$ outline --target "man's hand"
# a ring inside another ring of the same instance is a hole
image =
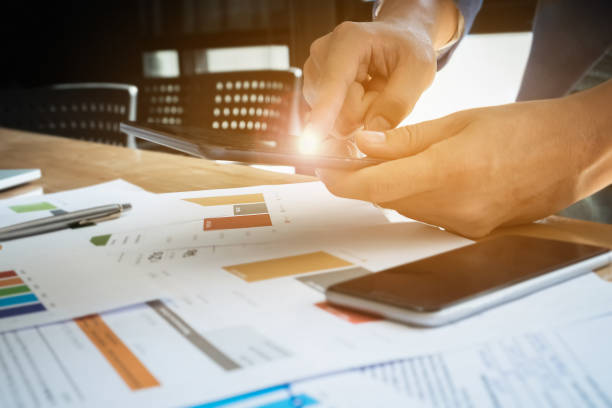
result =
[[[304,95],[312,109],[309,122],[312,131],[323,137],[330,133],[347,134],[364,124],[367,129],[385,130],[395,127],[412,109],[420,95],[432,83],[436,70],[436,48],[445,44],[454,34],[457,24],[457,10],[451,0],[412,1],[408,0],[387,0],[383,5],[379,19],[375,22],[365,23],[344,22],[331,33],[315,41],[311,46],[311,53],[304,66]]]
[[[487,234],[497,226],[527,222],[547,216],[612,183],[612,118],[607,110],[612,99],[612,80],[598,87],[563,99],[539,101],[464,111],[439,119],[385,132],[363,132],[356,137],[359,148],[368,155],[392,160],[385,163],[353,172],[326,170],[318,173],[331,192],[340,196],[370,201],[394,209],[411,218],[443,227],[466,236],[479,237]]]

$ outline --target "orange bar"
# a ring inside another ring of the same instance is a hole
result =
[[[15,285],[22,284],[24,283],[22,279],[20,278],[10,278],[12,279],[0,280],[0,287],[10,286]]]
[[[272,259],[241,264],[228,266],[222,268],[248,282],[252,282],[312,272],[349,266],[353,264],[349,262],[323,251],[309,253],[298,255]]]
[[[213,230],[219,230],[256,227],[273,226],[269,214],[257,214],[255,215],[233,216],[229,217],[209,218],[204,218],[204,225],[203,229],[206,231]]]
[[[352,324],[357,324],[383,320],[382,318],[377,316],[355,311],[345,308],[330,304],[326,302],[322,302],[314,304],[319,308],[335,316]]]
[[[259,193],[254,194],[234,195],[209,197],[189,198],[183,200],[198,204],[202,206],[213,206],[235,204],[245,204],[250,203],[265,202],[263,194]]]
[[[135,391],[161,385],[158,381],[148,370],[143,364],[106,324],[99,315],[93,315],[80,318],[74,320],[76,323],[121,377],[131,390]]]

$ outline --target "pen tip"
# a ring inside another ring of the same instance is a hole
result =
[[[130,210],[132,207],[132,205],[128,203],[123,203],[125,204],[120,204],[121,210],[123,211]]]

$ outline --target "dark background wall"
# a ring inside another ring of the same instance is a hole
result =
[[[301,66],[308,55],[308,49],[312,40],[330,31],[335,25],[344,20],[365,21],[370,20],[371,4],[358,0],[100,0],[73,1],[61,0],[43,2],[24,0],[5,0],[0,3],[0,35],[3,42],[1,63],[0,88],[17,88],[64,82],[89,81],[136,82],[142,77],[142,51],[168,49],[186,50],[220,46],[263,44],[287,44],[290,48],[291,66]],[[530,29],[536,0],[486,0],[472,32],[524,31]]]

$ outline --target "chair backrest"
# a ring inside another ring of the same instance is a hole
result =
[[[264,136],[271,139],[285,138],[297,132],[300,128],[301,70],[297,69],[284,70],[245,71],[201,74],[186,77],[146,79],[140,87],[138,119],[142,122],[157,124],[191,126],[200,128],[243,133],[247,136]]]
[[[135,146],[134,142],[119,130],[119,122],[136,119],[137,87],[132,85],[107,83],[75,83],[73,84],[61,84],[32,89],[0,91],[0,125],[8,127],[109,144]]]

